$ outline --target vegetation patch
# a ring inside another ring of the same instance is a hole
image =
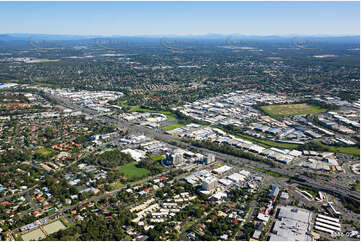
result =
[[[242,134],[239,128],[238,128],[234,126],[229,125],[225,126],[214,126],[212,127],[218,128],[222,130],[239,138],[241,138],[252,142],[255,144],[257,144],[266,148],[270,148],[272,147],[284,149],[295,149],[299,148],[299,145],[295,144],[293,144],[278,142],[270,140],[258,138]]]
[[[358,147],[345,147],[339,146],[341,147],[325,145],[323,146],[327,147],[330,152],[339,153],[353,156],[355,157],[359,157],[360,155],[360,148]]]
[[[158,113],[166,115],[168,119],[172,120],[176,120],[176,115],[169,111],[157,110],[150,109],[144,108],[142,108],[138,106],[133,106],[135,107],[131,107],[128,111],[129,112],[143,112],[154,113]]]
[[[50,158],[52,156],[56,153],[56,151],[50,148],[42,148],[35,151],[35,156],[38,158]]]
[[[314,198],[318,196],[318,193],[319,191],[315,189],[308,187],[304,186],[300,186],[300,184],[298,187],[299,189],[307,192],[313,196]]]
[[[290,104],[272,105],[260,106],[260,109],[264,112],[272,117],[285,117],[299,115],[308,114],[312,114],[324,112],[327,110],[314,105],[310,105],[303,103],[301,104]]]
[[[356,158],[359,158],[360,156],[360,148],[357,146],[334,146],[322,144],[322,143],[318,141],[315,141],[307,143],[299,148],[306,150],[322,151],[327,152],[339,153],[352,156]]]
[[[352,186],[353,190],[358,191],[356,192],[360,192],[360,181],[356,181]]]
[[[141,178],[149,174],[151,172],[147,169],[143,168],[138,168],[136,165],[136,163],[133,163],[125,165],[119,167],[119,171],[123,174],[129,178]]]
[[[176,128],[185,126],[187,124],[175,123],[170,125],[164,126],[163,126],[160,128],[166,131],[172,130]]]
[[[274,177],[281,178],[290,178],[289,176],[278,173],[279,172],[270,171],[260,168],[254,168],[255,170],[265,173]]]
[[[358,158],[360,157],[360,148],[357,146],[333,146],[322,144],[321,142],[317,141],[310,142],[303,145],[284,143],[265,139],[259,138],[254,137],[242,134],[240,130],[235,127],[229,125],[227,126],[213,126],[219,128],[228,133],[240,138],[247,140],[264,147],[269,148],[273,147],[283,149],[311,150],[322,152],[330,152],[343,154],[352,156]]]
[[[162,155],[158,156],[157,156],[150,158],[154,161],[159,161],[164,159],[166,158]]]
[[[42,232],[40,228],[36,229],[23,235],[22,234],[22,239],[25,241],[36,240],[40,240],[46,238],[45,234]]]
[[[49,234],[51,234],[59,231],[60,230],[66,229],[66,228],[63,223],[60,220],[56,220],[55,222],[48,224],[44,226],[44,230]]]

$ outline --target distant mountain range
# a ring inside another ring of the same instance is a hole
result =
[[[30,38],[34,40],[60,41],[68,41],[72,42],[83,41],[93,41],[98,38],[105,39],[122,39],[144,41],[148,40],[150,41],[161,38],[178,39],[217,40],[223,40],[227,38],[231,38],[235,40],[263,41],[276,42],[284,42],[294,38],[301,41],[303,40],[312,41],[323,41],[331,43],[360,43],[360,35],[346,36],[337,36],[315,35],[289,35],[285,36],[271,35],[266,36],[234,34],[227,35],[223,34],[216,34],[212,33],[203,35],[140,35],[128,36],[114,35],[110,36],[98,35],[82,35],[52,34],[40,34],[18,33],[8,33],[6,34],[0,34],[0,43],[21,43],[25,41],[29,41]]]
[[[213,33],[201,35],[191,35],[193,34],[185,35],[175,35],[171,34],[167,35],[109,35],[79,35],[57,34],[47,34],[15,33],[6,33],[4,34],[0,34],[0,38],[5,40],[6,39],[27,39],[31,37],[33,38],[53,40],[74,40],[94,38],[120,38],[125,37],[158,38],[162,37],[179,38],[204,38],[213,39],[224,38],[229,36],[238,37],[236,38],[267,39],[291,38],[295,37],[316,38],[350,38],[359,39],[361,35],[300,35],[296,34],[282,35],[246,35],[234,33],[235,34],[219,34]]]

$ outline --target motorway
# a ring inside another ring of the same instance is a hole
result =
[[[84,107],[73,103],[70,99],[61,98],[57,96],[53,95],[47,97],[54,99],[58,102],[75,111],[80,111],[100,121],[100,122],[114,124],[120,127],[133,131],[134,133],[143,134],[147,136],[164,142],[173,145],[187,149],[191,149],[204,154],[212,153],[219,159],[226,161],[231,161],[240,163],[251,167],[255,167],[275,172],[292,177],[296,176],[299,178],[305,179],[305,182],[302,182],[294,180],[293,181],[302,185],[308,186],[323,191],[331,193],[335,195],[352,199],[358,202],[360,201],[360,196],[359,192],[353,191],[347,187],[337,184],[330,183],[326,178],[320,176],[315,179],[302,175],[302,172],[308,170],[303,168],[292,169],[283,164],[277,163],[278,167],[272,167],[264,163],[260,162],[243,159],[235,156],[209,150],[205,148],[200,148],[181,141],[174,136],[166,134],[161,131],[136,125],[111,117],[99,114],[99,112]]]

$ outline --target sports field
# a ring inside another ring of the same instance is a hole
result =
[[[39,240],[44,239],[46,237],[44,233],[42,232],[40,228],[36,229],[28,233],[24,234],[21,236],[24,241]]]
[[[66,228],[63,223],[59,220],[56,220],[55,222],[48,224],[45,226],[44,225],[44,230],[49,234],[51,234],[59,231],[60,230],[64,229]]]
[[[149,170],[144,168],[140,168],[136,167],[136,163],[132,163],[130,164],[124,165],[119,167],[119,171],[125,175],[130,178],[140,178],[145,176],[149,174],[150,172]]]
[[[54,150],[50,148],[41,148],[37,150],[34,152],[42,157],[49,157],[53,155],[55,152],[56,154],[55,150]]]
[[[312,114],[324,112],[327,110],[320,107],[303,103],[304,104],[290,104],[272,105],[260,106],[261,110],[267,114],[273,117],[283,117],[299,115],[306,114]]]

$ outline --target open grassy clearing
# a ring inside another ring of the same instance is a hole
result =
[[[298,186],[298,189],[302,191],[306,191],[307,192],[314,197],[314,198],[318,196],[318,191],[319,190],[315,189],[309,187],[303,186]]]
[[[248,140],[254,143],[267,148],[276,147],[274,148],[289,149],[295,149],[299,147],[300,146],[296,144],[292,144],[286,143],[278,142],[270,140],[262,139],[246,135],[240,134],[241,135],[236,135],[240,137],[238,138],[244,138],[242,139]]]
[[[285,117],[297,115],[308,114],[312,114],[324,112],[327,110],[320,107],[303,103],[304,104],[291,104],[271,105],[261,106],[260,109],[267,114],[273,117]]]
[[[40,228],[38,228],[30,232],[26,233],[21,236],[24,241],[39,240],[46,238],[46,235],[42,232]]]
[[[36,149],[35,153],[43,157],[49,157],[56,153],[56,151],[52,149],[48,148],[42,148],[37,150]]]
[[[330,152],[339,153],[352,156],[358,158],[356,157],[360,157],[360,148],[358,147],[353,146],[345,147],[339,146],[341,147],[329,145],[326,145],[318,141],[316,141],[316,143],[323,147],[328,149]]]
[[[157,156],[150,158],[154,161],[159,161],[164,159],[166,158],[162,155],[158,156]]]
[[[132,106],[128,112],[141,112],[156,113],[160,113],[166,115],[168,119],[172,120],[176,120],[176,115],[171,112],[168,111],[158,110],[147,109],[141,108],[137,106],[133,106],[133,108]]]
[[[257,168],[255,167],[254,169],[261,172],[265,173],[274,177],[281,178],[290,178],[289,176],[281,174],[280,173],[267,170],[261,168]]]
[[[149,170],[144,168],[140,168],[136,167],[136,163],[129,163],[131,164],[124,165],[119,167],[119,171],[129,178],[140,178],[145,176],[149,174],[150,172]]]
[[[164,130],[167,131],[168,131],[172,130],[176,128],[185,126],[186,124],[175,123],[170,125],[164,126],[163,126],[160,128]]]
[[[353,185],[353,189],[358,192],[360,192],[360,181],[356,181]]]
[[[284,143],[263,139],[254,137],[242,134],[237,133],[233,133],[221,127],[215,126],[211,126],[214,127],[219,128],[228,133],[240,138],[247,140],[264,147],[269,148],[273,147],[283,149],[299,149],[301,145]],[[328,149],[329,152],[338,153],[352,156],[358,158],[360,157],[360,148],[354,146],[350,147],[334,146],[322,144],[322,143],[318,141],[314,141],[318,144],[324,148]]]
[[[66,229],[66,228],[63,223],[59,220],[57,220],[53,222],[44,226],[44,230],[49,234],[51,234],[59,231],[60,230]]]
[[[284,149],[295,149],[299,147],[299,145],[295,144],[291,144],[279,142],[263,139],[250,136],[238,133],[231,132],[228,130],[220,126],[213,126],[211,127],[218,128],[229,134],[231,134],[239,138],[253,142],[255,144],[257,144],[266,148],[270,148],[272,147]]]

